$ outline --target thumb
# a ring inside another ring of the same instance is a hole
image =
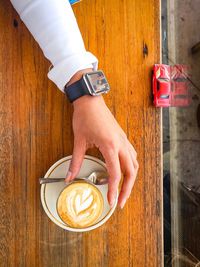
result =
[[[74,179],[77,175],[78,174],[82,164],[84,157],[86,149],[86,145],[84,141],[79,139],[80,140],[75,139],[74,144],[73,152],[72,157],[72,159],[70,163],[69,169],[67,174],[66,177],[65,181],[68,182]]]

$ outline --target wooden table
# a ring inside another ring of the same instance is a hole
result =
[[[0,5],[0,183],[0,267],[19,267],[58,267],[62,266],[71,267],[85,266],[90,267],[126,267],[130,266],[139,267],[162,267],[162,189],[161,166],[161,133],[160,110],[152,107],[151,86],[151,73],[152,65],[160,61],[160,18],[159,1],[113,0],[84,0],[73,7],[84,39],[86,48],[97,56],[99,60],[99,68],[104,70],[111,85],[112,91],[105,98],[108,105],[122,127],[137,150],[140,167],[139,175],[130,199],[123,210],[117,209],[113,216],[105,225],[94,231],[81,234],[69,233],[59,228],[50,221],[43,211],[40,201],[40,188],[38,180],[54,162],[72,152],[73,134],[71,126],[72,108],[64,96],[51,81],[47,80],[47,74],[50,64],[44,57],[39,47],[21,21],[9,1],[1,0]],[[101,157],[96,151],[91,153]]]

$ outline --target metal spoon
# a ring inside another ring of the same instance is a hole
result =
[[[80,180],[87,180],[91,182],[96,185],[100,185],[107,184],[108,182],[108,176],[107,172],[97,171],[93,172],[87,177],[85,178],[75,178],[73,181]],[[62,177],[63,178],[40,178],[39,180],[40,184],[45,184],[49,183],[62,182],[66,179]],[[66,184],[73,182],[71,181],[67,183]]]

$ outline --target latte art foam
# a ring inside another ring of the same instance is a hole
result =
[[[86,182],[74,182],[74,183],[66,187],[61,194],[58,200],[58,204],[57,206],[58,212],[62,220],[70,226],[75,227],[79,227],[81,228],[89,226],[95,223],[101,215],[103,210],[103,198],[99,190],[93,185]]]

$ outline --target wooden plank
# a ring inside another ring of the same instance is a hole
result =
[[[0,202],[1,206],[0,221],[0,266],[26,266],[57,267],[61,266],[114,267],[125,267],[129,266],[144,267],[162,267],[162,217],[161,172],[160,147],[161,143],[160,128],[160,111],[151,106],[151,71],[152,65],[160,61],[160,20],[159,1],[143,1],[129,0],[123,1],[85,0],[73,7],[87,49],[95,54],[99,60],[99,68],[105,71],[112,88],[111,93],[105,97],[106,102],[136,148],[140,165],[139,175],[132,194],[127,204],[123,210],[118,209],[109,221],[103,227],[88,233],[78,234],[66,232],[50,222],[42,209],[40,201],[38,180],[54,162],[72,152],[73,136],[71,125],[72,109],[62,93],[47,79],[46,74],[50,65],[8,1],[2,0],[0,4],[0,85],[0,98],[1,102],[0,113],[0,135],[1,139],[0,158]],[[91,153],[100,156],[100,154],[93,151]]]

